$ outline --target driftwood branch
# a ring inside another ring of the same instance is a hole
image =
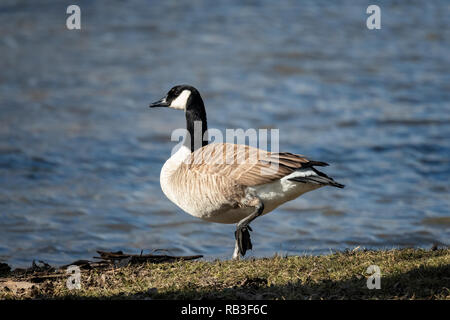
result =
[[[122,251],[114,252],[96,251],[101,257],[93,257],[96,259],[100,259],[104,261],[108,261],[113,263],[118,262],[127,262],[132,264],[148,262],[153,263],[171,262],[178,261],[193,260],[198,259],[203,257],[202,255],[184,256],[157,255],[149,254],[124,254]]]

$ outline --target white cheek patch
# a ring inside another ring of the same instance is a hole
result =
[[[172,101],[169,107],[172,108],[181,110],[185,110],[188,99],[191,94],[191,91],[189,90],[183,90],[183,91],[177,98]]]

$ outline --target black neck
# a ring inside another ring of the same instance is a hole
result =
[[[189,134],[185,139],[184,144],[186,146],[193,152],[198,149],[208,144],[208,137],[204,134],[207,130],[207,122],[206,113],[203,102],[200,95],[191,95],[188,100],[186,110],[186,127]]]

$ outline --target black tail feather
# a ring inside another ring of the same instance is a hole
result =
[[[329,166],[329,164],[325,162],[317,161],[312,161],[312,160],[307,163],[307,165],[312,167],[313,166]]]
[[[289,179],[290,181],[294,181],[304,183],[310,183],[322,185],[328,185],[333,186],[339,188],[343,188],[346,186],[337,182],[332,178],[314,168],[310,168],[317,174],[317,176],[313,175],[312,176],[300,177],[294,177]]]
[[[339,188],[343,188],[346,186],[333,180],[322,177],[316,176],[309,176],[307,177],[297,177],[291,178],[288,180],[304,183],[310,183],[322,185],[328,185],[333,186]]]

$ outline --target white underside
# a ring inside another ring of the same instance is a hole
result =
[[[249,215],[253,212],[254,208],[243,208],[231,209],[227,206],[211,208],[198,206],[198,203],[191,205],[187,202],[177,201],[171,190],[171,186],[169,182],[169,177],[191,151],[183,145],[171,158],[167,160],[162,169],[160,180],[162,189],[166,196],[174,203],[189,214],[207,221],[228,224],[236,223]],[[263,214],[267,214],[285,202],[292,200],[307,192],[320,188],[322,186],[317,184],[288,181],[294,177],[303,177],[317,174],[309,169],[300,169],[281,179],[271,183],[247,188],[245,192],[249,195],[255,195],[261,199],[264,205],[264,209]]]

